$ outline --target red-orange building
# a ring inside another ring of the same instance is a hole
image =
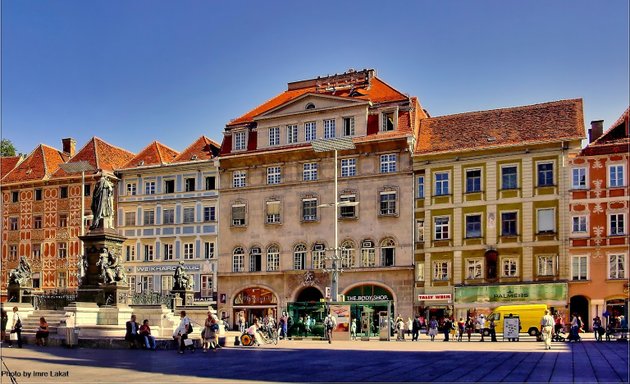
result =
[[[569,311],[580,314],[584,322],[592,326],[592,320],[596,315],[604,320],[605,315],[616,316],[623,315],[628,317],[628,258],[629,254],[628,213],[629,146],[628,119],[630,108],[603,134],[603,121],[592,121],[588,144],[570,163],[571,171],[570,208],[570,252]]]
[[[114,169],[127,163],[135,154],[111,145],[98,138],[94,137],[79,151],[75,154],[76,140],[68,138],[62,140],[63,149],[59,150],[43,144],[38,145],[23,161],[16,161],[7,173],[3,169],[1,182],[2,208],[2,246],[1,289],[2,297],[5,298],[8,272],[17,266],[20,256],[25,256],[30,263],[33,274],[34,292],[77,289],[77,276],[78,258],[82,253],[78,236],[81,232],[81,218],[90,215],[92,185],[99,178],[100,172],[113,173]],[[67,173],[61,169],[61,164],[81,162],[88,162],[94,170],[85,173],[85,186],[82,192],[82,173]],[[81,211],[81,200],[84,196],[84,216]]]

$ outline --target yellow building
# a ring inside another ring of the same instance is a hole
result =
[[[568,168],[568,158],[578,153],[584,133],[582,100],[576,99],[526,106],[429,118],[421,120],[413,160],[415,183],[415,312],[424,315],[453,315],[458,319],[471,313],[486,312],[499,305],[518,303],[545,303],[560,310],[567,304],[567,282],[569,275],[567,256]]]

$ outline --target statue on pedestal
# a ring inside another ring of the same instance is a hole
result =
[[[93,214],[93,221],[90,230],[101,228],[104,229],[113,228],[114,204],[113,200],[114,198],[114,187],[106,175],[102,175],[95,187],[92,197],[91,209]]]
[[[187,274],[183,267],[184,264],[181,260],[175,271],[173,278],[173,286],[172,291],[189,291],[193,289],[194,283],[192,277]]]
[[[106,248],[104,248],[100,255],[100,258],[96,265],[101,267],[101,276],[103,284],[127,284],[127,279],[126,274],[122,265],[119,261],[119,258]]]
[[[18,266],[14,269],[10,271],[9,276],[9,284],[18,285],[21,287],[30,286],[32,285],[31,274],[31,268],[25,256],[21,256]]]

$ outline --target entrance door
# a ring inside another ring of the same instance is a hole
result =
[[[572,317],[573,313],[577,313],[577,315],[581,316],[584,331],[589,331],[591,323],[589,316],[589,306],[588,299],[583,296],[579,295],[577,296],[573,296],[570,300],[570,309],[571,315],[570,320]]]

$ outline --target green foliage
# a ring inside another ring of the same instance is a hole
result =
[[[12,142],[8,139],[2,139],[0,142],[0,156],[15,156],[16,154],[16,150]]]

